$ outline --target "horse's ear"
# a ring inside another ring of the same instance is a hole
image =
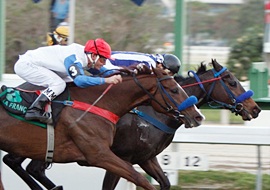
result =
[[[221,70],[223,67],[215,60],[217,59],[212,59],[212,64],[214,69],[217,71]]]
[[[151,64],[151,68],[154,74],[157,75],[156,68],[154,68]]]
[[[164,75],[168,75],[167,74],[163,69],[157,68],[152,67],[153,73],[159,78],[163,77]]]
[[[143,64],[140,70],[140,73],[143,74],[151,74],[152,72],[152,71],[147,65]]]
[[[155,71],[159,68],[153,66],[151,63],[151,73],[155,73],[153,74],[157,75],[157,71]]]
[[[162,69],[155,68],[152,66],[151,65],[153,73],[158,77],[162,76],[161,75],[160,69],[161,70]]]
[[[201,63],[198,68],[197,70],[197,74],[204,73],[206,70],[206,66],[203,61],[202,63],[201,61]]]

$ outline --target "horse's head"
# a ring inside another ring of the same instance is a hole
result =
[[[153,95],[150,96],[150,100],[153,108],[157,111],[173,117],[185,123],[186,127],[195,127],[200,125],[204,117],[197,108],[197,107],[193,105],[197,103],[197,98],[193,96],[189,97],[179,84],[175,81],[173,77],[169,76],[164,70],[152,68],[153,72],[157,78],[157,87]]]
[[[120,69],[117,73],[122,75],[123,81],[115,85],[103,85],[84,88],[80,88],[76,87],[76,90],[72,90],[70,93],[72,98],[83,102],[91,104],[95,103],[95,105],[111,112],[120,117],[121,117],[135,107],[149,102],[157,112],[163,113],[184,123],[190,127],[195,127],[200,125],[204,117],[200,112],[195,105],[197,102],[197,97],[189,97],[179,84],[175,81],[173,77],[168,75],[163,69],[154,68],[150,69],[146,66],[143,67],[134,72],[134,68],[126,68]]]
[[[237,78],[228,70],[224,67],[219,64],[216,60],[212,60],[211,65],[212,63],[213,69],[207,70],[205,65],[201,64],[201,66],[196,73],[192,71],[189,71],[189,74],[192,73],[197,82],[196,85],[198,89],[198,87],[202,90],[199,90],[200,94],[200,101],[198,105],[199,106],[206,102],[208,103],[210,107],[215,108],[225,108],[229,110],[237,115],[241,115],[243,120],[250,120],[257,117],[261,110],[259,107],[251,97],[254,93],[251,91],[245,91],[245,90]],[[186,85],[183,85],[184,90]]]

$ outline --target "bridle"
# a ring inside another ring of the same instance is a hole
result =
[[[213,68],[212,70],[214,78],[206,81],[201,81],[198,75],[193,71],[188,71],[188,75],[190,76],[192,72],[192,74],[196,80],[198,82],[191,85],[199,85],[200,89],[204,91],[208,105],[212,108],[226,108],[237,115],[244,109],[242,102],[249,98],[253,95],[253,91],[249,90],[243,93],[238,96],[235,96],[222,79],[224,77],[220,75],[225,72],[228,68],[224,67],[219,71],[217,71]],[[214,89],[217,82],[219,80],[222,86],[225,90],[232,103],[230,104],[225,103],[217,100],[211,97],[211,95]],[[204,87],[202,83],[208,83],[210,82],[212,83],[209,91],[207,92]],[[182,86],[182,88],[186,88],[188,85],[186,86]]]
[[[173,77],[171,76],[165,76],[161,78],[157,78],[157,87],[156,91],[152,94],[144,88],[137,78],[135,73],[132,74],[134,75],[132,75],[135,82],[150,98],[150,100],[155,102],[168,113],[172,113],[175,119],[184,118],[185,116],[180,114],[180,112],[191,106],[195,105],[197,103],[197,99],[195,96],[191,96],[184,101],[180,104],[177,104],[177,103],[165,89],[162,84],[161,82],[165,80],[173,79]],[[164,106],[154,97],[155,95],[158,91],[159,91],[166,106],[167,107]],[[166,100],[165,96],[169,98],[170,102],[174,104],[177,109],[173,109],[173,106],[169,104]]]

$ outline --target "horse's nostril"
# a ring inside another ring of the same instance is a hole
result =
[[[259,114],[261,111],[262,110],[258,107],[255,107],[253,110],[253,112]]]
[[[252,114],[253,118],[257,118],[259,114],[261,111],[262,110],[258,107],[256,107],[252,110]]]
[[[195,119],[197,122],[202,122],[204,118],[201,116],[196,116]]]

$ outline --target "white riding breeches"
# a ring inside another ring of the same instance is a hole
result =
[[[60,77],[59,75],[52,71],[44,67],[31,63],[28,61],[23,59],[19,59],[15,65],[14,68],[15,73],[18,74],[21,78],[30,83],[35,85],[42,86],[48,88],[44,91],[46,96],[51,100],[55,97],[61,94],[64,90],[66,86],[66,84],[65,80]],[[53,98],[49,93],[48,95],[48,90],[53,94]]]

